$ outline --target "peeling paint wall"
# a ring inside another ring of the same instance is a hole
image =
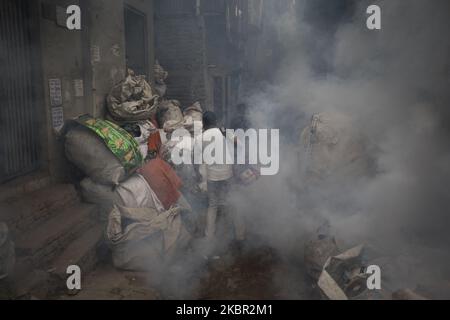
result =
[[[53,127],[54,121],[57,117],[51,115],[61,115],[61,110],[65,120],[87,113],[100,117],[105,117],[106,97],[112,86],[123,79],[126,72],[124,18],[124,6],[129,5],[147,15],[147,21],[149,81],[152,82],[154,57],[153,0],[40,0],[30,5],[37,22],[36,35],[39,39],[35,49],[39,53],[40,59],[39,63],[40,75],[37,80],[42,88],[40,94],[39,112],[43,117],[39,120],[42,133],[41,143],[43,159],[42,175],[48,175],[53,182],[64,181],[67,177],[68,164],[65,159],[62,141],[57,135]],[[68,5],[80,5],[82,30],[68,30],[62,23],[68,17],[64,12]],[[61,102],[56,109],[52,102],[50,90],[55,88],[48,83],[52,79],[57,79],[61,87]],[[0,187],[0,194],[7,189],[19,190],[18,184],[28,183],[26,176]],[[32,180],[34,175],[30,175],[28,180]]]

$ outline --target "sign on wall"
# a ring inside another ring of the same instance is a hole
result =
[[[51,111],[52,123],[52,127],[56,130],[58,130],[62,128],[64,124],[64,116],[63,107],[61,106],[57,107],[53,107]]]
[[[81,79],[77,79],[73,80],[73,81],[75,97],[83,97],[84,95],[84,89],[83,80]]]
[[[49,86],[50,102],[50,106],[53,107],[60,106],[63,104],[62,95],[62,90],[61,81],[62,80],[54,78],[56,79],[49,79]]]

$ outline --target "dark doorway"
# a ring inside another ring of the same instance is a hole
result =
[[[127,67],[133,70],[138,75],[144,75],[149,76],[148,59],[147,18],[145,14],[127,5],[125,8],[125,31],[126,53],[126,59]]]
[[[40,164],[39,123],[40,115],[38,103],[37,92],[39,86],[37,80],[36,63],[39,59],[34,56],[37,50],[32,41],[31,8],[30,2],[25,0],[0,0],[0,64],[2,68],[0,75],[1,86],[0,93],[0,183],[31,172],[39,168]]]

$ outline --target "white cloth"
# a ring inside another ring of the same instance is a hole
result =
[[[233,160],[233,154],[229,152],[234,152],[234,140],[226,138],[218,128],[212,128],[203,132],[203,134],[196,137],[195,140],[194,155],[194,159],[198,159],[202,157],[205,149],[210,143],[214,143],[216,139],[221,139],[224,149],[223,151],[224,159],[221,159],[220,163],[206,164],[207,180],[212,181],[222,181],[230,179],[233,175],[232,164],[226,164],[226,159]],[[203,159],[203,163],[205,163],[205,159],[201,158]]]

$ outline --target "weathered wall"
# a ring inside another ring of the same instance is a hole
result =
[[[101,117],[105,116],[106,97],[112,86],[122,80],[126,74],[125,55],[124,16],[124,2],[147,14],[148,23],[149,67],[151,75],[154,58],[153,19],[153,9],[152,0],[104,0],[56,1],[45,3],[54,3],[64,7],[70,4],[80,4],[82,11],[82,19],[83,29],[79,31],[71,31],[56,25],[54,21],[41,19],[41,32],[44,82],[48,84],[48,78],[62,78],[64,117],[68,119],[86,113]],[[66,165],[61,144],[57,142],[51,126],[51,115],[48,114],[49,167],[52,176],[56,178],[64,178]],[[84,83],[84,97],[75,97],[73,80],[82,79]],[[47,84],[46,99],[45,105],[49,107],[48,86]]]
[[[123,79],[126,73],[124,19],[124,4],[130,5],[147,15],[149,58],[148,56],[149,65],[150,83],[153,78],[154,50],[153,9],[153,0],[91,0],[88,1],[89,11],[89,42],[92,53],[96,51],[99,52],[99,61],[92,62],[92,82],[93,100],[94,108],[93,113],[97,116],[103,116],[105,111],[105,99],[112,86]]]
[[[42,128],[46,128],[47,140],[41,143],[46,146],[44,154],[50,175],[55,179],[61,179],[64,175],[65,162],[62,152],[62,146],[55,133],[52,126],[51,105],[49,91],[49,79],[61,79],[61,86],[64,118],[67,119],[85,113],[91,112],[90,106],[85,103],[84,97],[75,97],[74,79],[80,79],[85,80],[83,54],[82,31],[72,31],[57,25],[55,20],[44,17],[42,6],[39,6],[40,33],[42,65],[42,80],[44,84],[43,103],[47,121]],[[65,0],[49,0],[41,2],[55,8],[57,6],[65,7],[71,4],[79,4],[79,1]]]
[[[36,174],[19,178],[5,185],[0,186],[0,196],[22,191],[31,191],[21,185],[35,185],[37,189],[43,184],[31,182],[46,176],[50,177],[46,181],[58,182],[66,179],[68,165],[65,158],[62,142],[55,132],[52,126],[52,111],[49,92],[49,79],[60,79],[62,90],[62,106],[65,119],[69,119],[85,113],[89,113],[95,116],[104,116],[106,104],[106,96],[113,85],[124,78],[125,68],[124,3],[129,5],[147,14],[148,53],[149,71],[152,82],[154,58],[153,0],[40,0],[33,3],[33,11],[37,22],[35,35],[39,40],[35,50],[39,53],[40,77],[37,81],[42,88],[39,114],[42,114],[41,124],[42,136],[41,141],[43,158],[41,172],[36,179]],[[54,11],[57,6],[64,8],[73,4],[81,6],[82,31],[70,30],[57,24]],[[76,96],[74,80],[83,80],[83,88],[82,96]],[[99,53],[99,60],[93,61],[93,56],[95,52]]]
[[[123,2],[115,0],[92,0],[87,2],[88,12],[86,19],[88,19],[89,37],[89,46],[91,66],[91,78],[92,102],[93,108],[91,113],[95,116],[104,116],[106,97],[113,85],[125,77],[125,60],[124,45],[125,41],[124,34],[124,25]]]

